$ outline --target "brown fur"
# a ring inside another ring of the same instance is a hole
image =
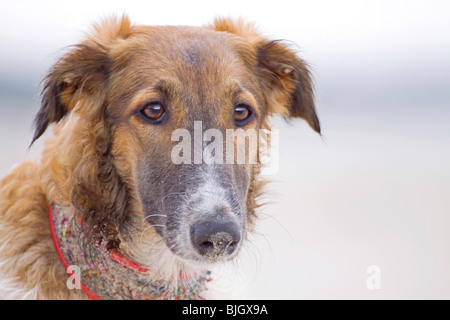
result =
[[[94,28],[94,32],[78,45],[70,48],[69,52],[55,64],[44,81],[41,109],[36,117],[34,141],[39,138],[50,124],[54,123],[54,134],[47,139],[40,163],[22,163],[0,182],[0,277],[12,278],[25,290],[36,290],[36,298],[64,299],[85,297],[81,291],[66,289],[67,275],[55,253],[48,229],[47,212],[50,201],[57,201],[63,205],[72,205],[82,212],[94,238],[100,234],[109,240],[109,246],[118,248],[137,261],[143,261],[139,250],[132,245],[142,218],[142,208],[136,189],[137,162],[144,151],[142,146],[150,139],[162,148],[170,143],[170,133],[175,127],[165,129],[144,125],[131,115],[136,106],[152,98],[155,93],[146,89],[145,79],[158,76],[158,70],[147,67],[146,45],[157,46],[162,54],[150,57],[152,64],[165,63],[180,32],[176,27],[157,27],[133,26],[127,18],[107,20]],[[207,67],[199,80],[184,69],[178,69],[184,61],[176,61],[160,67],[182,75],[193,90],[188,95],[207,83],[212,95],[203,98],[217,109],[205,110],[192,109],[188,114],[184,109],[174,110],[173,116],[181,126],[186,117],[202,112],[220,113],[219,121],[223,127],[227,125],[227,113],[220,109],[220,104],[211,102],[213,98],[222,96],[225,104],[226,93],[220,92],[222,80],[230,73],[245,82],[255,105],[259,120],[250,125],[256,128],[269,128],[267,117],[275,114],[304,118],[315,131],[321,132],[315,110],[311,78],[305,62],[281,42],[268,40],[261,36],[253,26],[240,20],[216,19],[215,23],[204,28],[192,28],[197,37],[208,39],[213,51],[227,62],[225,69],[214,69],[215,63],[211,57],[190,55],[187,59],[199,59]],[[259,195],[263,184],[258,177],[259,169],[257,165],[252,171],[247,203],[249,228],[253,225]],[[177,99],[178,94],[188,89],[170,79],[171,83],[163,88]],[[201,101],[192,101],[192,106],[206,104]],[[148,232],[146,237],[157,237],[156,232]]]

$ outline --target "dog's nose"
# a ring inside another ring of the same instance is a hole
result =
[[[208,220],[194,224],[191,228],[191,240],[196,250],[202,255],[212,260],[217,260],[228,255],[231,255],[237,248],[241,239],[240,230],[237,224],[231,221],[220,221]]]

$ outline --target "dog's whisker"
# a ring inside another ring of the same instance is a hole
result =
[[[142,226],[150,221],[149,219],[153,218],[151,217],[156,217],[167,218],[167,215],[161,214],[152,214],[154,215],[150,215],[143,218],[141,222],[141,226]]]
[[[150,217],[156,216],[167,217],[167,215],[163,214],[151,214],[153,215],[148,215],[143,219],[146,219]]]
[[[160,227],[165,228],[165,225],[159,224],[154,224],[150,225],[144,229],[141,233],[140,238],[140,242],[142,245],[142,238],[146,231],[153,227]]]
[[[258,274],[261,270],[261,266],[262,256],[261,251],[260,251],[258,246],[249,240],[248,243],[245,244],[249,246],[244,246],[242,252],[246,255],[247,259],[246,263],[252,266],[252,269],[254,269],[254,275]]]
[[[147,220],[148,219],[154,217],[158,217],[167,218],[167,215],[163,214],[150,214],[152,215],[148,215],[143,218],[141,223],[141,227]]]
[[[184,195],[187,193],[185,192],[174,192],[170,193],[164,196],[164,197],[160,199],[160,202],[163,202],[167,197],[175,195]]]
[[[165,225],[159,224],[152,224],[154,225],[150,225],[147,229],[150,227],[165,227]]]

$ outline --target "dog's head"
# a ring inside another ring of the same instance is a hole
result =
[[[58,197],[66,199],[84,214],[92,229],[109,238],[111,246],[119,246],[125,253],[144,264],[169,255],[179,262],[210,263],[231,258],[236,255],[253,221],[260,184],[258,177],[260,166],[258,148],[252,148],[250,139],[240,139],[235,133],[256,133],[267,126],[267,117],[275,114],[304,118],[315,131],[320,132],[319,122],[315,111],[311,78],[305,62],[281,42],[268,40],[260,36],[251,25],[227,19],[217,19],[214,24],[206,27],[163,27],[131,26],[127,18],[113,19],[98,26],[88,39],[71,49],[51,70],[45,81],[41,108],[36,118],[34,140],[40,137],[50,123],[57,122],[55,136],[47,162]],[[236,160],[239,149],[247,152],[244,163]]]

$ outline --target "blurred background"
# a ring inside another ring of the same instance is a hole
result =
[[[264,34],[273,39],[287,39],[297,44],[300,54],[312,67],[317,93],[317,107],[323,130],[323,138],[317,135],[301,119],[286,123],[279,119],[273,119],[274,126],[280,130],[280,168],[269,186],[268,201],[251,242],[243,252],[239,271],[247,276],[249,285],[248,297],[255,299],[450,299],[450,1],[384,1],[286,1],[170,1],[27,1],[2,1],[0,18],[0,176],[4,176],[12,166],[26,159],[36,159],[42,149],[42,137],[28,150],[32,135],[32,120],[39,107],[40,82],[48,69],[68,46],[77,43],[93,22],[110,15],[126,12],[134,23],[160,25],[204,25],[217,16],[243,17],[256,23]],[[371,290],[367,285],[368,266],[379,266],[380,288]]]

